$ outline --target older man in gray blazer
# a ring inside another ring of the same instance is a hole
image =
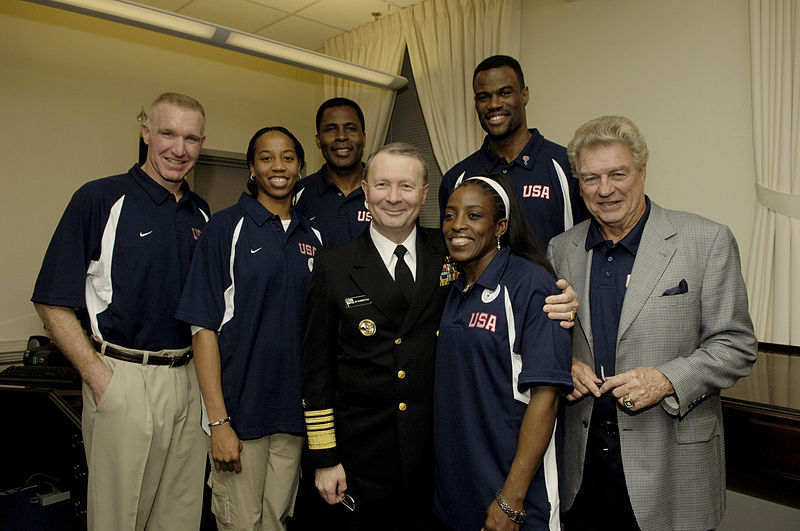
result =
[[[552,239],[547,253],[559,276],[569,279],[583,302],[578,312],[573,338],[573,376],[575,389],[567,398],[565,425],[562,505],[567,529],[707,530],[717,527],[723,515],[725,502],[725,477],[720,391],[748,374],[757,354],[736,241],[727,227],[692,214],[663,209],[644,196],[648,151],[643,137],[633,123],[625,117],[604,116],[581,126],[567,149],[574,174],[579,177],[582,197],[593,218]]]

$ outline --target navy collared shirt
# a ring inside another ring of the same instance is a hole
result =
[[[584,204],[580,197],[578,180],[572,176],[566,151],[564,147],[547,140],[535,129],[530,129],[531,138],[516,158],[511,161],[499,158],[488,149],[488,136],[480,149],[454,166],[444,175],[439,191],[440,222],[458,178],[463,174],[464,179],[474,176],[498,173],[505,175],[514,187],[526,218],[541,248],[545,249],[551,238],[589,217]],[[573,218],[564,220],[568,205]],[[563,174],[563,183],[556,164]],[[569,191],[565,195],[564,188]]]
[[[295,211],[313,221],[315,227],[319,227],[326,247],[340,244],[360,236],[369,225],[371,217],[365,201],[363,190],[359,187],[346,196],[338,187],[331,183],[327,175],[327,166],[323,165],[319,171],[300,180],[295,187]]]
[[[502,487],[517,448],[520,431],[532,388],[539,385],[557,386],[568,392],[572,387],[570,334],[541,311],[545,297],[559,292],[552,274],[528,260],[511,253],[507,246],[497,253],[471,288],[464,292],[465,280],[463,274],[453,283],[442,315],[437,347],[434,383],[434,443],[436,455],[434,513],[456,529],[479,529],[485,520],[486,507],[491,503],[495,492]],[[523,504],[528,516],[522,529],[547,529],[553,512],[558,510],[556,489],[547,488],[557,484],[563,424],[559,418],[554,427],[556,433],[530,483]]]
[[[295,212],[286,230],[280,218],[247,193],[242,193],[237,204],[221,211],[212,217],[199,241],[175,318],[187,323],[218,332],[222,392],[232,425],[241,439],[252,440],[274,433],[305,434],[301,403],[301,352],[303,312],[308,282],[313,267],[314,255],[321,246],[318,233],[305,218]]]
[[[188,347],[192,343],[189,327],[173,317],[196,243],[208,219],[208,204],[191,191],[184,180],[180,200],[145,173],[137,163],[125,174],[89,182],[76,191],[65,211],[48,247],[32,296],[32,302],[84,310],[78,313],[87,328],[99,338],[127,348],[155,351]]]
[[[590,316],[594,350],[595,372],[599,378],[603,373],[607,378],[616,374],[615,369],[616,348],[621,312],[626,292],[643,231],[650,212],[650,201],[646,196],[646,210],[633,229],[616,244],[604,238],[600,230],[599,224],[593,219],[590,224],[585,243],[586,251],[593,250],[590,278]],[[593,421],[602,420],[616,421],[616,399],[608,393],[600,399],[596,400],[593,415]]]

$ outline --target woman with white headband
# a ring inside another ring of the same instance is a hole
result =
[[[557,321],[550,320],[542,310],[546,296],[560,293],[555,277],[541,249],[537,247],[517,199],[505,176],[491,174],[463,180],[450,197],[444,213],[443,231],[448,251],[460,271],[446,304],[439,331],[435,380],[434,431],[436,458],[436,488],[433,507],[440,521],[454,529],[559,529],[559,516],[557,455],[560,451],[559,408],[562,392],[572,390],[570,335]]]

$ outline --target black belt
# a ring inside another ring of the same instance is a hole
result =
[[[98,352],[102,352],[106,356],[123,361],[144,365],[151,365],[168,366],[172,368],[184,366],[189,363],[193,356],[192,349],[180,356],[170,356],[148,355],[146,364],[144,361],[145,357],[144,354],[126,352],[110,344],[106,343],[103,351],[103,343],[99,341],[94,337],[90,337],[90,341],[93,346]]]

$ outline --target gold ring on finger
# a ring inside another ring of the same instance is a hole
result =
[[[623,404],[626,408],[630,409],[634,408],[635,404],[630,395],[631,394],[627,394],[622,398]]]

